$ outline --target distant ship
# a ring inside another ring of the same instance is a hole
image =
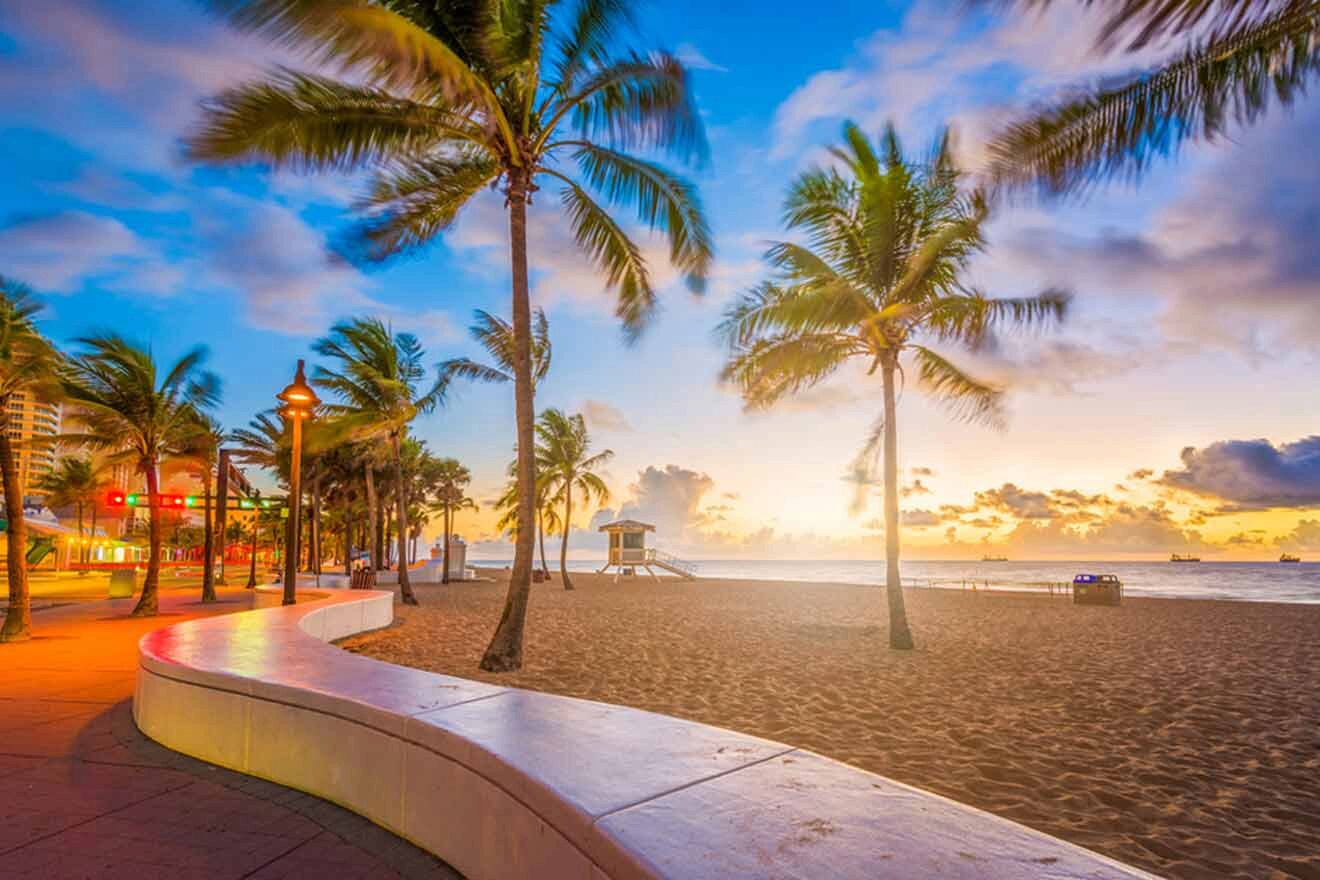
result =
[[[1008,558],[1005,556],[1000,556],[984,555],[981,562],[1007,562]]]
[[[1283,553],[1278,560],[1281,563],[1301,563],[1301,560],[1299,556]]]
[[[1197,556],[1175,554],[1171,554],[1170,562],[1175,563],[1198,563],[1202,560]]]

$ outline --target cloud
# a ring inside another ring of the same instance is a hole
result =
[[[126,15],[94,0],[63,0],[59,3],[13,3],[0,5],[0,29],[15,40],[14,63],[0,66],[0,108],[54,131],[114,162],[153,171],[177,159],[174,138],[161,138],[160,131],[177,132],[182,122],[196,117],[198,99],[240,80],[249,78],[270,63],[291,58],[259,40],[237,34],[215,20],[174,4],[145,0]],[[135,124],[122,124],[127,115]]]
[[[374,285],[354,267],[329,256],[325,234],[313,228],[288,206],[226,194],[218,196],[230,210],[203,224],[204,274],[211,283],[236,291],[244,306],[244,316],[251,326],[291,335],[308,336],[319,334],[338,319],[365,314],[376,316],[433,344],[455,340],[460,335],[447,312],[431,309],[408,309],[381,301],[367,294]]]
[[[1238,510],[1274,508],[1307,508],[1320,506],[1320,435],[1312,435],[1296,441],[1276,446],[1266,439],[1221,441],[1200,449],[1188,447],[1181,452],[1182,468],[1164,472],[1160,482],[1164,485],[1228,502]]]
[[[1275,542],[1281,549],[1293,551],[1303,551],[1320,552],[1320,520],[1302,519],[1290,533],[1276,538]]]
[[[1320,352],[1320,251],[1314,247],[1314,230],[1320,226],[1320,163],[1295,161],[1320,139],[1320,104],[1309,102],[1291,114],[1279,114],[1240,134],[1236,142],[1216,150],[1205,150],[1178,193],[1155,207],[1145,227],[1076,232],[1061,228],[1054,217],[1012,221],[996,230],[994,248],[977,266],[1002,278],[1039,277],[1076,290],[1094,304],[1100,297],[1120,303],[1138,329],[1121,333],[1113,350],[1114,334],[1093,327],[1087,335],[1103,339],[1119,365],[1146,366],[1152,357],[1190,351],[1226,350],[1260,363],[1289,350]]]
[[[920,479],[914,479],[912,483],[903,485],[900,490],[900,495],[905,498],[915,495],[926,495],[932,492]]]
[[[1022,103],[1057,90],[1064,82],[1127,68],[1140,60],[1132,56],[1106,57],[1091,52],[1099,27],[1099,16],[1074,4],[1053,4],[1040,15],[996,15],[993,11],[954,15],[944,3],[928,0],[912,5],[897,28],[877,31],[862,43],[856,56],[843,66],[814,74],[777,107],[772,126],[771,158],[796,156],[822,124],[834,123],[830,135],[836,134],[838,121],[850,117],[868,131],[876,130],[887,120],[896,120],[902,129],[933,130],[935,125],[961,113],[965,127],[980,135],[1002,123],[1006,103]]]
[[[663,467],[649,466],[638,473],[636,480],[629,488],[631,496],[611,518],[630,518],[652,523],[657,526],[657,536],[671,541],[683,539],[696,529],[700,521],[698,510],[704,498],[714,487],[714,480],[706,474],[670,464]]]
[[[61,213],[17,219],[0,229],[0,261],[4,264],[6,273],[25,281],[40,290],[59,293],[72,293],[89,277],[116,275],[132,268],[150,255],[138,236],[118,220],[81,211],[67,211]]]
[[[901,524],[905,527],[920,529],[936,526],[943,522],[942,518],[933,511],[922,509],[914,509],[909,511],[903,511],[901,515]]]
[[[977,508],[990,508],[1009,513],[1016,517],[1026,519],[1041,519],[1053,517],[1055,511],[1046,493],[1025,490],[1012,483],[1005,483],[999,488],[980,491],[975,494],[975,503]]]
[[[623,411],[606,402],[594,399],[588,399],[583,402],[582,411],[587,424],[595,430],[623,432],[631,431],[632,427],[628,421]]]
[[[690,43],[682,43],[676,47],[674,54],[685,66],[692,70],[699,70],[717,72],[728,72],[729,68],[717,64],[708,59],[700,50]]]
[[[1045,522],[1021,521],[1005,539],[1004,546],[1019,554],[1158,553],[1208,549],[1199,533],[1183,529],[1174,519],[1172,513],[1161,502],[1151,505],[1121,504],[1098,521],[1086,526],[1072,524],[1056,519]]]

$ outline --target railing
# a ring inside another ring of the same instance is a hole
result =
[[[975,591],[987,591],[1042,592],[1052,596],[1072,596],[1072,586],[1071,582],[1034,582],[996,581],[987,579],[902,577],[902,582],[905,587],[920,588],[956,589]]]
[[[647,561],[661,563],[667,566],[684,572],[689,575],[695,576],[697,569],[697,564],[679,558],[671,554],[652,548],[647,551]]]

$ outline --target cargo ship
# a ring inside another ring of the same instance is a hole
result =
[[[1199,556],[1184,555],[1176,554],[1177,553],[1171,555],[1170,560],[1171,563],[1199,563],[1201,560]]]
[[[1300,557],[1292,554],[1285,553],[1280,556],[1278,561],[1281,563],[1300,563],[1301,561]]]

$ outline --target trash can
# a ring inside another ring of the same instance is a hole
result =
[[[113,570],[110,577],[108,597],[112,599],[132,597],[136,591],[136,570],[131,568]]]
[[[1116,575],[1077,574],[1074,579],[1073,584],[1074,604],[1116,606],[1121,605],[1123,585]]]

